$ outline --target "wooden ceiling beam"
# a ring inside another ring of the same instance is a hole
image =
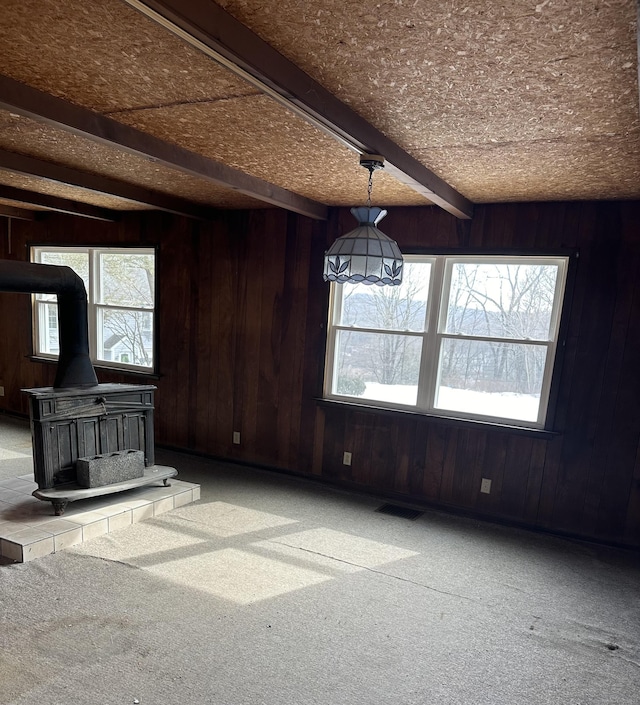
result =
[[[0,198],[24,204],[26,208],[30,206],[35,206],[52,211],[103,221],[113,222],[118,219],[118,214],[114,211],[46,194],[42,194],[0,184]]]
[[[385,169],[403,183],[411,187],[439,206],[460,218],[471,218],[474,204],[395,143],[222,8],[211,0],[125,0],[132,6],[236,73],[304,118],[358,152],[385,156]]]
[[[22,220],[31,221],[35,220],[36,215],[34,211],[16,207],[3,204],[0,204],[0,217],[5,217]]]
[[[258,200],[320,220],[327,220],[328,208],[322,204],[272,184],[216,161],[195,153],[99,114],[18,82],[7,76],[0,75],[0,109],[4,109],[108,146],[116,148],[239,192]]]
[[[11,152],[0,150],[0,170],[34,176],[51,182],[69,185],[98,194],[122,198],[135,203],[150,206],[158,210],[202,220],[210,220],[214,214],[214,209],[197,206],[188,201],[131,184],[122,182],[103,176],[91,174],[61,165],[45,161],[32,157]]]

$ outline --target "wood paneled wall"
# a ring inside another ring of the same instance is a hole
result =
[[[155,213],[125,215],[120,223],[106,224],[58,215],[30,223],[13,221],[9,239],[6,220],[0,220],[0,257],[27,259],[27,243],[90,244],[146,243],[159,245],[159,370],[156,419],[157,442],[175,447],[296,472],[409,501],[429,503],[579,536],[640,547],[640,202],[608,203],[511,204],[478,206],[473,221],[460,221],[436,208],[392,209],[380,227],[407,251],[423,248],[518,250],[545,254],[569,247],[579,252],[567,326],[563,366],[557,395],[555,435],[548,437],[479,425],[458,425],[432,418],[320,405],[328,289],[321,277],[323,251],[332,239],[355,224],[347,210],[336,211],[328,225],[277,210],[221,213],[217,222],[201,223]],[[0,384],[6,388],[0,407],[15,414],[28,412],[21,388],[52,384],[54,366],[30,361],[30,297],[3,293],[0,297]],[[134,381],[140,377],[98,371],[99,381]],[[479,494],[481,476],[493,479],[491,495]],[[354,454],[351,467],[341,464],[344,449]],[[241,445],[232,445],[232,431],[241,431]]]

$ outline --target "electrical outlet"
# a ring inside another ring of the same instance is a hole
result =
[[[490,494],[491,490],[491,483],[492,483],[491,479],[483,478],[482,477],[480,492],[483,493]]]
[[[352,454],[351,452],[347,452],[345,451],[343,455],[343,464],[346,465],[350,466],[351,464],[352,458]]]
[[[233,444],[240,444],[241,440],[240,439],[240,432],[236,431],[234,431],[233,434]]]
[[[5,395],[4,386],[0,386],[0,396],[4,396]]]

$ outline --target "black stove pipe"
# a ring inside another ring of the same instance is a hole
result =
[[[89,354],[87,314],[87,297],[83,280],[70,267],[22,262],[9,260],[0,260],[0,291],[11,292],[56,294],[58,304],[59,344],[60,350],[54,388],[88,387],[97,385],[98,381]]]

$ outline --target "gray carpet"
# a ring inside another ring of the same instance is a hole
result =
[[[592,705],[608,703],[638,705],[640,678],[640,568],[637,554],[581,544],[429,512],[414,522],[374,512],[377,501],[250,469],[159,451],[158,462],[179,468],[181,479],[201,483],[202,501],[30,563],[0,566],[0,704],[174,705],[213,703],[223,705],[382,705],[389,704]],[[10,453],[23,446],[25,429],[0,423],[0,445]]]

